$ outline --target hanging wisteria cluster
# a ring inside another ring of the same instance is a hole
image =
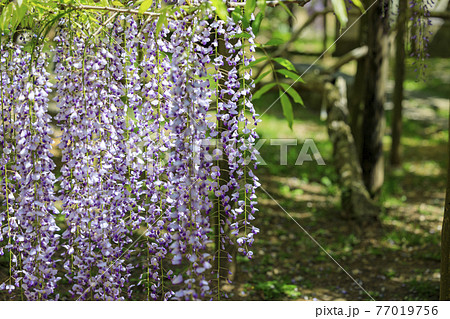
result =
[[[252,80],[250,64],[254,59],[254,37],[251,27],[245,28],[240,21],[219,19],[206,1],[198,0],[189,7],[178,4],[166,5],[164,20],[156,15],[145,17],[114,12],[97,16],[100,23],[92,34],[92,21],[79,12],[64,16],[59,23],[53,55],[55,80],[49,81],[47,59],[38,46],[31,51],[12,42],[1,43],[1,116],[0,131],[1,165],[0,258],[8,263],[9,272],[0,287],[17,299],[42,300],[59,298],[60,286],[71,288],[63,295],[76,300],[116,300],[145,297],[150,300],[221,299],[224,295],[220,285],[227,277],[229,264],[236,252],[252,258],[251,246],[258,229],[251,224],[257,210],[255,191],[259,184],[255,173],[257,151],[254,147],[258,117],[251,101]],[[56,119],[60,144],[55,146],[48,113],[49,94],[53,95],[59,111]],[[51,156],[52,145],[60,149],[62,165],[56,168]]]
[[[45,55],[31,55],[23,50],[20,46],[1,43],[1,109],[2,115],[0,140],[1,154],[1,174],[2,204],[0,214],[0,255],[6,254],[9,264],[9,278],[0,284],[0,289],[11,292],[20,288],[20,292],[29,300],[45,299],[53,294],[58,280],[57,274],[56,261],[53,257],[58,247],[58,228],[55,222],[55,215],[59,214],[56,208],[54,191],[55,177],[53,170],[55,166],[51,158],[50,118],[47,112],[51,84],[48,78],[49,74],[45,71],[46,59]]]
[[[434,0],[409,0],[409,6],[412,13],[410,20],[412,24],[410,39],[412,45],[412,49],[410,56],[415,58],[413,65],[415,68],[414,72],[418,72],[418,77],[422,77],[425,78],[426,61],[429,57],[428,48],[431,31],[429,31],[429,27],[431,26],[430,11],[434,4]]]

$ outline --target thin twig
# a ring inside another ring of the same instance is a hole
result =
[[[275,7],[276,6],[281,4],[279,3],[288,4],[296,4],[300,6],[303,6],[312,0],[287,0],[281,1],[283,0],[278,0],[276,1],[266,1],[266,5],[271,7]],[[231,2],[227,4],[231,7],[234,7],[245,6],[246,2],[247,1],[242,1],[244,2]]]
[[[150,15],[144,22],[144,23],[141,28],[137,36],[138,39],[140,39],[140,37],[143,31],[152,18]]]
[[[100,33],[103,28],[104,27],[114,19],[118,14],[118,12],[115,12],[109,19],[104,22],[101,26],[92,36],[94,38]]]
[[[147,11],[141,14],[138,10],[125,8],[120,8],[104,6],[83,5],[74,6],[66,5],[62,5],[64,6],[72,8],[76,10],[88,10],[107,11],[121,13],[136,14],[140,14],[148,16],[155,16],[155,17],[160,15],[160,13],[150,12]]]
[[[284,53],[287,52],[289,46],[296,40],[297,40],[300,35],[306,28],[307,27],[313,23],[318,16],[325,15],[331,12],[333,12],[333,8],[325,8],[324,10],[315,12],[311,15],[309,16],[307,21],[296,31],[292,34],[290,38],[287,42],[280,46],[278,48],[272,55],[272,58],[280,56]],[[255,78],[258,78],[266,66],[270,63],[271,59],[268,59],[260,68]]]

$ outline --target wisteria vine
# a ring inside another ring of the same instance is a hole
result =
[[[15,299],[43,300],[59,298],[58,281],[70,286],[69,298],[80,300],[122,300],[144,295],[150,300],[172,300],[221,299],[224,295],[221,285],[227,277],[234,250],[251,259],[251,247],[258,229],[252,225],[257,203],[255,191],[259,185],[255,172],[257,151],[254,146],[258,117],[251,101],[253,84],[250,65],[254,60],[254,35],[251,27],[228,17],[228,22],[218,18],[207,1],[199,0],[186,7],[183,3],[152,3],[155,9],[163,8],[164,19],[112,12],[97,16],[101,23],[94,35],[91,31],[94,22],[81,12],[73,12],[64,16],[59,22],[53,53],[55,79],[52,84],[48,71],[48,60],[41,47],[29,48],[9,42],[1,44],[1,168],[0,255],[9,265],[8,278],[2,278],[0,289],[11,293]],[[56,118],[59,136],[52,135],[48,110],[50,93],[59,110]],[[57,167],[50,157],[57,137],[63,165]]]

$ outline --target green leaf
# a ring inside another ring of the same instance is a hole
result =
[[[49,11],[52,11],[53,7],[52,9],[51,4],[46,3],[46,5],[45,6],[39,3],[34,1],[32,4],[33,9],[38,9],[38,11],[42,14],[43,14]]]
[[[251,68],[252,67],[263,61],[267,60],[268,57],[266,56],[262,56],[264,57],[259,58],[252,62],[247,65],[248,66],[243,67],[243,69]]]
[[[359,8],[362,13],[365,13],[366,11],[363,5],[360,0],[352,0],[352,3],[358,8]]]
[[[280,90],[279,92],[280,96],[281,103],[283,111],[283,113],[286,119],[291,130],[292,130],[293,120],[293,111],[291,102],[289,98],[284,92]]]
[[[285,92],[291,96],[295,103],[297,103],[303,106],[304,106],[304,103],[301,97],[295,89],[291,86],[285,83],[280,83],[278,84],[282,87]]]
[[[231,16],[234,21],[234,22],[239,23],[241,20],[242,22],[243,17],[240,9],[236,8],[236,9],[232,11]]]
[[[251,18],[251,14],[255,11],[256,7],[256,0],[246,0],[244,8],[244,16],[248,22]]]
[[[267,92],[277,84],[275,83],[270,83],[265,85],[252,95],[254,101],[262,97],[263,94]]]
[[[245,29],[249,27],[250,23],[248,18],[242,13],[242,8],[236,8],[231,12],[231,16],[236,23],[242,23],[242,24]]]
[[[112,5],[119,7],[124,7],[124,6],[121,2],[116,0],[117,1],[114,1],[113,0]],[[142,6],[141,4],[139,11],[140,9],[141,11]],[[149,1],[151,2],[154,0]]]
[[[296,20],[296,18],[291,11],[282,1],[278,1],[278,4],[283,7],[286,12],[295,20]]]
[[[262,12],[264,13],[265,12],[266,4],[266,0],[257,0],[257,6],[261,11]]]
[[[226,4],[221,0],[211,0],[212,5],[216,8],[215,11],[221,20],[226,21],[228,20],[228,12]]]
[[[31,29],[34,25],[35,27],[35,20],[34,20],[32,15],[25,15],[21,22],[21,26],[25,29]]]
[[[251,35],[247,33],[243,32],[243,33],[233,35],[232,38],[244,38],[248,39],[251,38]]]
[[[18,1],[16,13],[18,21],[17,24],[21,23],[24,18],[25,17],[28,10],[27,1]]]
[[[255,36],[259,33],[260,26],[262,21],[264,17],[264,16],[263,12],[259,12],[256,16],[255,19],[252,23],[252,30]]]
[[[157,22],[155,30],[155,35],[159,35],[160,32],[163,26],[166,24],[167,20],[167,11],[169,8],[170,7],[165,7],[165,8],[161,10],[160,15]]]
[[[345,28],[347,24],[348,20],[346,6],[344,0],[331,0],[333,9],[340,23],[341,27],[341,28]]]
[[[153,2],[153,0],[146,0],[140,5],[139,9],[139,13],[144,14],[151,6]],[[119,1],[114,1],[117,2]]]
[[[284,58],[278,57],[272,59],[287,69],[292,71],[296,72],[296,70],[293,64],[288,60]]]
[[[26,6],[27,6],[28,0],[16,0],[18,10],[19,9],[21,8],[19,7]]]
[[[264,46],[277,46],[282,44],[286,42],[285,40],[277,38],[273,38],[275,39],[272,39],[265,43]]]
[[[256,84],[258,83],[270,73],[272,72],[272,70],[268,70],[270,71],[267,71],[259,76],[258,78],[254,80],[255,85]]]
[[[297,82],[305,83],[301,77],[301,76],[296,73],[293,72],[285,69],[278,69],[277,72],[290,78]]]
[[[13,15],[10,22],[11,24],[10,28],[12,29],[10,30],[15,30],[25,16],[25,15],[28,10],[27,6],[23,4],[23,1],[20,1],[20,4],[18,1],[14,6]]]
[[[3,30],[9,29],[9,25],[11,24],[14,14],[16,6],[15,5],[13,2],[10,2],[2,11],[2,13],[0,17],[0,29]]]
[[[243,25],[244,29],[246,29],[250,26],[250,22],[244,15],[242,21],[242,27]]]
[[[91,15],[89,15],[88,18],[92,21],[99,24],[100,26],[101,22],[93,16]]]

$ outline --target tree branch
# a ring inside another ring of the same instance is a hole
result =
[[[338,59],[331,67],[327,69],[320,73],[322,73],[331,74],[336,72],[344,65],[354,60],[356,60],[360,59],[364,57],[368,54],[368,48],[365,44],[365,46],[358,47],[350,51]]]
[[[123,8],[103,6],[87,5],[82,5],[74,6],[62,4],[62,6],[70,7],[76,10],[89,10],[106,11],[122,13],[135,14],[142,14],[148,16],[158,16],[161,14],[147,11],[142,13],[135,9]],[[312,0],[287,0],[283,1],[279,0],[272,1],[266,1],[267,6],[274,7],[278,5],[282,2],[284,4],[298,4],[299,6],[303,6]],[[242,2],[238,2],[228,3],[228,7],[236,7],[245,6],[246,1]]]
[[[152,12],[148,12],[140,13],[138,10],[126,8],[120,8],[104,6],[84,5],[73,6],[69,5],[62,5],[64,6],[72,8],[76,10],[86,10],[107,11],[120,13],[137,14],[142,14],[148,16],[156,16],[154,17],[161,15],[158,13]]]
[[[298,4],[298,5],[303,7],[306,4],[312,0],[275,0],[273,1],[266,1],[266,5],[272,7],[274,7],[280,5],[280,3],[287,4]],[[229,3],[227,4],[231,7],[236,7],[245,6],[246,1],[242,1],[244,2],[239,2]]]

